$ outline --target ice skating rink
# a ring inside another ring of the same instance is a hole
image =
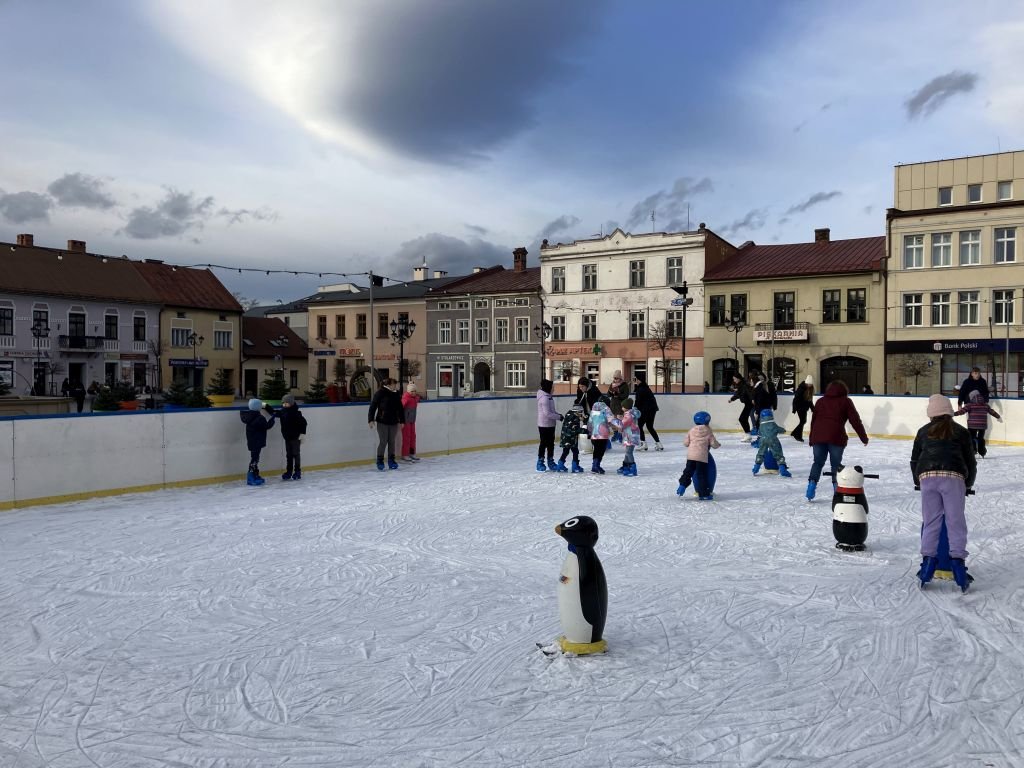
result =
[[[827,478],[815,503],[803,500],[811,449],[784,437],[793,479],[751,475],[752,449],[723,434],[715,502],[674,495],[684,456],[678,435],[663,435],[668,451],[637,453],[639,477],[618,477],[619,446],[605,459],[606,476],[536,473],[533,447],[431,458],[388,474],[365,468],[310,473],[299,483],[231,484],[0,512],[0,766],[7,768],[341,766],[808,766],[977,767],[1024,765],[1024,448],[992,446],[967,507],[974,588],[964,596],[950,581],[917,588],[919,502],[908,473],[910,441],[874,439],[866,449],[854,439],[846,458],[883,477],[867,483],[871,530],[866,553],[844,554],[834,549]],[[577,513],[593,516],[602,528],[598,548],[609,583],[608,655],[547,658],[535,649],[559,634],[555,588],[565,547],[553,526]]]

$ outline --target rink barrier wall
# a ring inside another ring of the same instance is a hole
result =
[[[249,459],[238,409],[154,411],[11,417],[0,418],[0,489],[0,509],[58,503],[134,492],[242,481]],[[535,396],[422,401],[417,416],[417,454],[423,458],[517,446],[536,446],[537,440]],[[372,472],[378,433],[368,428],[366,403],[302,406],[310,428],[302,448],[303,472],[355,467]],[[693,411],[708,410],[717,435],[738,433],[739,402],[730,403],[728,394],[658,394],[659,410],[655,424],[665,444],[675,444],[692,425]],[[926,396],[854,396],[853,400],[870,436],[911,439],[925,422]],[[989,443],[1024,445],[1024,400],[996,400],[989,405],[1003,415],[1003,424],[990,419]],[[261,472],[269,479],[282,472],[286,459],[278,425],[268,434],[268,445],[261,458]],[[797,424],[789,395],[780,395],[777,417],[788,431]],[[556,408],[562,413],[571,406],[572,396],[555,396]],[[522,465],[532,467],[532,449]]]

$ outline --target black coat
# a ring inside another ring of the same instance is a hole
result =
[[[919,478],[922,473],[932,471],[951,471],[965,476],[965,484],[969,487],[973,486],[976,476],[977,466],[972,439],[967,429],[956,422],[952,422],[953,431],[952,438],[948,440],[932,439],[927,436],[933,422],[929,422],[918,430],[914,443],[910,463],[915,486],[920,485]]]
[[[374,395],[370,403],[368,417],[368,422],[376,422],[387,425],[393,425],[405,422],[404,411],[401,401],[401,395],[396,391],[391,390],[386,387],[381,387]]]
[[[801,383],[797,388],[793,396],[792,403],[792,413],[806,416],[808,410],[814,411],[813,396],[813,386],[810,386],[805,383]],[[811,397],[806,396],[810,390]]]
[[[730,403],[738,400],[745,406],[750,405],[752,402],[750,388],[746,382],[742,381],[738,384],[735,392],[729,401]]]
[[[601,398],[602,394],[595,384],[591,384],[585,393],[580,393],[577,389],[577,394],[573,405],[583,405],[585,413],[589,413],[595,403]]]
[[[777,394],[773,386],[766,381],[762,381],[753,388],[752,396],[754,408],[756,413],[760,413],[763,409],[777,410]]]
[[[268,430],[272,428],[275,422],[275,414],[269,409],[258,411],[253,411],[246,408],[240,412],[240,417],[246,428],[247,449],[251,451],[266,447]]]
[[[982,395],[986,403],[989,399],[989,388],[987,382],[984,377],[980,377],[975,381],[969,374],[961,385],[958,392],[958,406],[962,406],[964,403],[969,402],[969,396],[972,391],[979,391]]]
[[[283,407],[278,411],[277,415],[280,421],[282,437],[286,440],[293,440],[298,439],[300,435],[306,435],[307,423],[298,406],[293,405],[287,408]]]
[[[634,393],[634,406],[640,411],[641,415],[648,417],[659,410],[656,397],[650,387],[646,382],[639,382],[636,386]]]

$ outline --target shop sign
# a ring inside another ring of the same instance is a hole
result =
[[[168,362],[170,367],[203,368],[208,367],[209,361],[205,359],[201,358],[194,360],[190,358],[170,358]]]
[[[331,356],[336,356],[336,351],[332,349],[328,350],[314,350],[312,354],[316,357]]]
[[[755,342],[785,341],[807,341],[809,338],[808,328],[794,328],[794,329],[754,330],[754,338]]]

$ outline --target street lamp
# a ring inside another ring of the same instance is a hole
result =
[[[673,290],[682,297],[675,299],[671,302],[675,306],[682,306],[682,315],[683,321],[682,326],[681,377],[681,393],[685,393],[686,355],[686,319],[687,315],[686,311],[688,306],[692,305],[693,299],[688,297],[688,289],[687,282],[684,280],[681,286],[673,286]]]
[[[32,335],[35,340],[36,352],[36,362],[34,374],[33,389],[33,394],[45,394],[38,392],[41,388],[45,390],[45,375],[40,377],[41,357],[41,339],[48,338],[50,329],[46,323],[42,320],[36,320],[31,327],[31,331]],[[44,382],[40,388],[40,378]]]
[[[939,392],[943,392],[942,385],[943,347],[942,342],[933,342],[933,349],[939,356]]]
[[[736,368],[736,373],[739,373],[738,352],[739,352],[738,341],[738,333],[745,327],[745,323],[739,313],[734,313],[731,318],[725,321],[724,326],[727,331],[734,332],[734,349]]]
[[[546,370],[546,356],[545,343],[552,333],[552,327],[545,321],[540,324],[534,326],[533,331],[540,342],[541,348],[540,366],[541,370],[541,379],[545,378]]]
[[[410,320],[404,315],[400,315],[397,320],[392,320],[390,324],[391,336],[394,342],[398,343],[400,348],[399,363],[399,389],[403,388],[405,367],[404,360],[404,344],[413,334],[416,328],[416,324],[414,320]]]
[[[202,335],[199,335],[193,330],[186,339],[187,343],[193,348],[193,387],[198,387],[197,362],[197,348],[202,345],[205,339]]]

